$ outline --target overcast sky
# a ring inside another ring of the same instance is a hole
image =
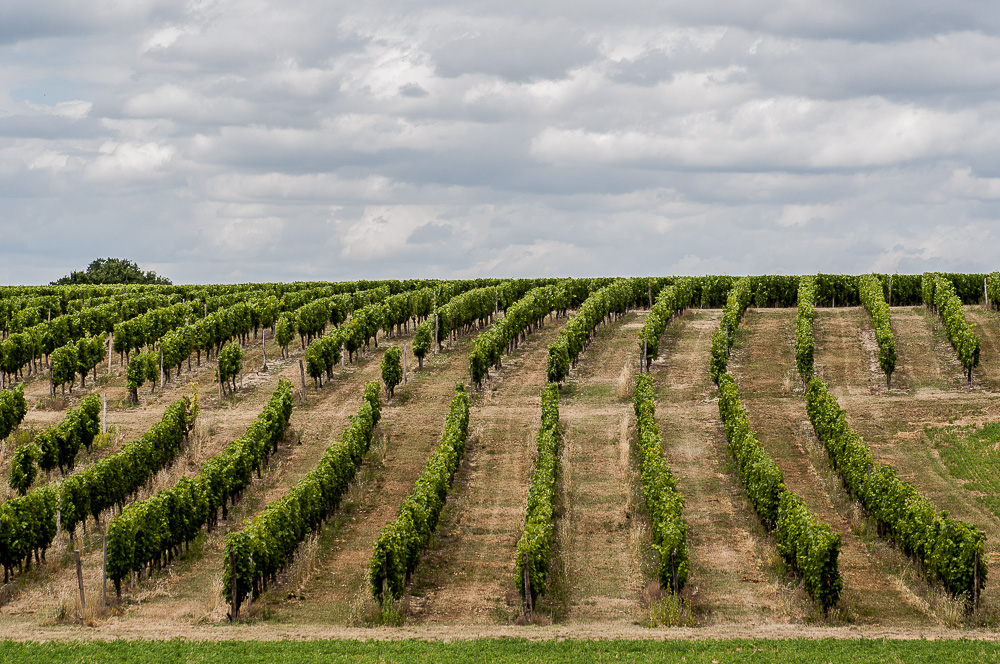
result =
[[[990,271],[998,267],[1000,190],[1000,6],[977,0],[774,0],[460,1],[268,2],[264,0],[2,0],[0,21],[0,283],[47,283],[102,256],[129,258],[179,283],[356,278],[747,273]]]

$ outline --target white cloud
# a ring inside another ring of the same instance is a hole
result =
[[[164,165],[171,160],[175,152],[175,147],[151,142],[143,143],[131,142],[121,143],[107,142],[100,146],[100,154],[84,169],[89,179],[101,181],[144,179],[156,176]]]
[[[623,0],[618,3],[404,3],[397,0],[345,3],[206,0],[35,4],[10,0],[1,27],[0,188],[7,225],[27,228],[46,224],[46,259],[24,260],[40,250],[27,235],[5,234],[0,281],[40,275],[28,263],[87,265],[92,250],[72,232],[84,219],[96,229],[143,229],[144,233],[105,233],[120,238],[120,253],[139,259],[156,234],[154,261],[177,271],[173,278],[243,278],[239,260],[254,258],[258,278],[493,274],[817,271],[865,271],[873,267],[979,269],[996,261],[974,234],[988,232],[1000,212],[1000,172],[993,163],[1000,141],[1000,8],[958,0],[945,12],[927,0],[862,3],[851,0],[693,3],[676,0]]]

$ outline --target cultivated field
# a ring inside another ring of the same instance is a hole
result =
[[[708,359],[723,310],[690,308],[668,325],[651,369],[665,457],[685,498],[690,564],[679,627],[649,626],[651,609],[661,597],[649,525],[632,444],[636,435],[631,393],[642,353],[637,334],[649,313],[642,307],[603,323],[561,388],[561,444],[554,545],[549,582],[530,624],[525,625],[514,562],[534,463],[549,346],[572,317],[547,316],[472,396],[467,449],[430,544],[397,607],[396,625],[385,625],[368,587],[368,563],[377,534],[391,520],[439,441],[456,382],[469,382],[469,352],[481,328],[462,333],[425,358],[421,371],[410,354],[407,379],[384,404],[376,437],[347,495],[325,528],[302,544],[292,565],[231,624],[222,580],[225,536],[279,497],[314,467],[358,410],[366,381],[379,380],[382,355],[390,344],[413,344],[415,331],[384,337],[318,389],[309,379],[302,401],[299,363],[305,353],[296,340],[283,360],[268,329],[266,372],[259,337],[246,345],[242,385],[234,395],[219,396],[215,359],[173,378],[162,388],[142,387],[139,406],[130,405],[118,356],[98,367],[98,382],[53,398],[45,376],[25,379],[29,413],[0,452],[0,499],[15,495],[6,485],[16,438],[54,425],[87,393],[107,394],[109,433],[78,460],[78,468],[112,453],[159,421],[167,405],[197,389],[201,412],[182,455],[140,492],[140,499],[197,473],[201,464],[245,432],[283,377],[296,385],[290,428],[276,455],[213,530],[199,534],[186,551],[150,577],[126,582],[119,602],[109,581],[107,607],[101,602],[103,532],[90,520],[71,544],[65,532],[41,563],[0,587],[0,635],[15,639],[114,638],[258,639],[328,637],[396,638],[557,637],[687,638],[864,636],[993,638],[1000,616],[1000,432],[983,426],[1000,421],[1000,315],[980,305],[965,305],[964,313],[982,340],[981,360],[970,386],[936,315],[921,305],[890,308],[899,357],[891,388],[887,391],[870,318],[863,307],[817,307],[815,314],[815,368],[877,457],[953,517],[973,524],[985,533],[989,573],[978,612],[923,579],[916,564],[878,534],[861,506],[846,493],[810,423],[795,357],[796,308],[749,308],[737,333],[728,364],[759,440],[812,512],[841,536],[840,571],[844,584],[840,602],[825,615],[804,591],[749,504],[720,423],[717,388],[708,376]],[[73,548],[80,549],[87,607],[81,609]]]

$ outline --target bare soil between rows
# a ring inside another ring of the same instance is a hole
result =
[[[638,351],[634,336],[645,314],[639,311],[601,329],[564,388],[562,418],[566,431],[558,546],[564,585],[555,624],[515,626],[520,601],[513,585],[513,557],[533,462],[547,347],[566,321],[551,321],[527,340],[473,400],[472,437],[439,527],[412,584],[406,625],[398,628],[357,626],[356,615],[373,538],[394,512],[438,440],[455,382],[467,380],[469,337],[461,338],[417,373],[411,357],[410,381],[386,407],[379,440],[343,515],[322,535],[246,623],[228,624],[219,585],[221,542],[226,531],[282,493],[308,471],[356,410],[364,381],[378,379],[378,362],[386,341],[318,391],[309,383],[304,406],[295,405],[292,435],[251,492],[216,532],[202,535],[192,553],[132,590],[119,612],[90,618],[87,625],[56,617],[62,607],[73,609],[76,576],[65,546],[10,590],[0,609],[0,635],[17,640],[119,639],[266,640],[293,639],[679,639],[784,638],[997,639],[997,631],[947,617],[948,605],[915,580],[893,548],[870,537],[861,518],[842,495],[811,432],[790,345],[794,335],[794,310],[750,310],[731,364],[756,430],[796,489],[845,539],[842,561],[849,605],[835,617],[817,614],[750,509],[725,448],[714,387],[708,377],[708,354],[720,311],[692,310],[669,325],[652,368],[665,455],[685,495],[692,567],[686,592],[699,627],[649,628],[641,625],[654,563],[628,448],[634,425],[627,382],[633,380]],[[991,624],[1000,604],[1000,520],[979,505],[945,469],[923,432],[923,427],[996,421],[1000,415],[998,360],[985,356],[970,390],[934,317],[918,306],[892,308],[900,364],[890,391],[874,365],[863,309],[816,310],[816,365],[881,463],[890,463],[942,508],[985,529],[991,559],[983,619]],[[193,447],[155,485],[168,486],[241,434],[263,406],[281,376],[300,386],[297,346],[288,360],[274,360],[278,349],[268,340],[268,372],[248,371],[238,395],[219,399],[213,362],[206,362],[151,393],[144,387],[139,407],[124,406],[124,380],[115,358],[111,374],[82,392],[109,392],[109,421],[118,431],[101,454],[109,453],[159,420],[167,404],[198,386],[202,407]],[[26,422],[39,429],[56,423],[81,396],[51,401],[41,378],[27,382],[33,408]],[[83,555],[88,601],[99,596],[100,541],[89,526]],[[984,333],[983,355],[1000,349],[999,316],[977,309],[969,317]],[[262,364],[259,342],[248,351],[247,367]],[[9,454],[5,447],[0,466],[5,479]]]

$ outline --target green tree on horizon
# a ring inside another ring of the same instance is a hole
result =
[[[70,274],[50,283],[50,285],[93,284],[157,284],[168,285],[172,284],[170,279],[159,276],[153,271],[143,272],[136,263],[128,259],[114,258],[97,258],[92,261],[85,271],[74,271]]]

